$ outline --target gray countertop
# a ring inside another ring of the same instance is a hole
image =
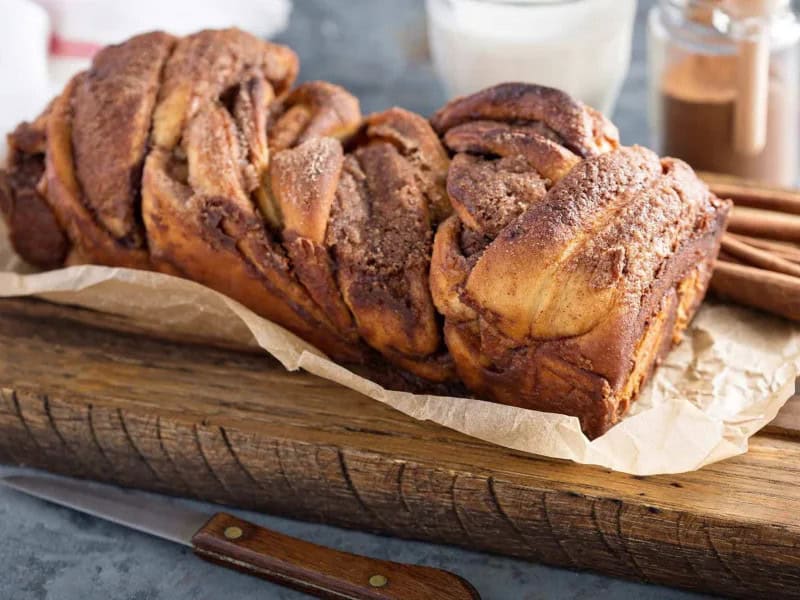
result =
[[[253,598],[298,599],[306,596],[196,560],[190,550],[0,488],[0,565],[0,598],[18,600],[126,599],[133,600],[246,599]],[[360,97],[365,113],[395,104],[429,115],[445,98],[426,57],[423,0],[297,0],[289,28],[279,39],[295,48],[301,54],[303,79],[325,78],[346,86]],[[486,600],[631,598],[672,600],[701,597],[682,592],[563,570],[442,546],[391,539],[358,532],[242,512],[241,516],[279,531],[325,545],[380,558],[447,568],[470,579]],[[614,116],[626,143],[646,143],[644,16],[652,0],[640,0],[638,25],[630,74]],[[0,467],[0,474],[8,474],[12,469]]]

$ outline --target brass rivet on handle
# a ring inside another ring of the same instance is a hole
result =
[[[234,540],[238,539],[242,537],[243,533],[242,529],[236,526],[231,526],[224,529],[224,534],[225,538],[230,540]]]
[[[369,583],[371,587],[380,588],[385,586],[388,584],[388,580],[386,576],[379,574],[375,574],[377,575],[372,575],[369,579]]]

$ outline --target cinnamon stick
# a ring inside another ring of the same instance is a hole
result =
[[[730,176],[702,172],[701,176],[715,195],[733,200],[735,205],[776,211],[791,214],[800,215],[800,191],[766,186],[753,182]]]
[[[761,238],[794,242],[800,242],[800,215],[789,214],[747,207],[734,206],[729,219],[728,230],[734,232]]]
[[[720,250],[717,260],[731,263],[744,264],[742,261],[734,256],[727,253],[723,250]]]
[[[717,261],[711,283],[711,289],[721,297],[743,305],[763,310],[796,321],[800,321],[800,278],[759,268],[722,261]]]
[[[728,231],[723,238],[719,256],[711,281],[711,290],[721,298],[800,322],[800,245],[800,220],[800,191],[776,188],[730,176],[704,173],[702,177],[715,195],[733,200],[734,205],[728,224]]]
[[[727,235],[757,248],[768,251],[773,254],[779,257],[794,263],[800,264],[800,248],[785,242],[780,242],[747,236],[739,234],[728,233]]]
[[[782,258],[774,253],[750,245],[736,238],[729,234],[723,236],[721,247],[724,254],[732,256],[736,261],[760,268],[797,277],[800,277],[800,266]]]

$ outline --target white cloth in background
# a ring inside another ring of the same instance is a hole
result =
[[[4,158],[5,150],[5,134],[12,130],[20,120],[32,118],[45,106],[49,93],[48,67],[47,62],[50,25],[48,16],[45,10],[29,0],[0,0],[0,137],[0,158]]]

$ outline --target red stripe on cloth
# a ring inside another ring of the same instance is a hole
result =
[[[69,40],[62,38],[56,34],[52,34],[50,39],[49,52],[52,56],[79,58],[92,58],[102,46],[94,43],[74,40]]]

